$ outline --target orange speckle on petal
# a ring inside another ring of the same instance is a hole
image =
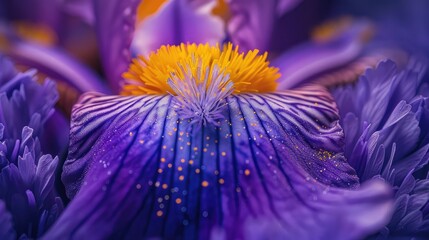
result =
[[[163,215],[163,211],[159,210],[158,210],[156,214],[157,214],[158,217],[161,217]]]

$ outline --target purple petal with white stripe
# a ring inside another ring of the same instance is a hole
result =
[[[94,94],[86,94],[73,110],[70,149],[62,177],[69,197],[73,199],[67,209],[47,235],[45,239],[66,238],[135,238],[152,237],[193,239],[198,238],[243,238],[260,235],[267,227],[278,233],[275,237],[309,239],[329,236],[341,239],[357,239],[378,230],[388,219],[391,205],[389,188],[381,182],[376,181],[360,187],[354,171],[348,164],[342,154],[342,130],[339,126],[336,107],[328,93],[321,87],[310,86],[300,89],[281,93],[232,95],[226,99],[225,118],[218,127],[211,125],[203,126],[197,131],[181,120],[173,105],[173,96],[168,95],[130,96],[101,96]],[[273,223],[264,226],[263,222]]]

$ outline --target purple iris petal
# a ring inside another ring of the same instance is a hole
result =
[[[150,52],[154,51],[164,44],[177,45],[188,42],[193,43],[206,43],[215,44],[223,41],[225,37],[224,28],[224,23],[220,17],[210,14],[216,1],[200,1],[199,5],[194,3],[199,1],[177,0],[170,0],[160,7],[156,14],[150,16],[137,26],[135,31],[131,48],[132,52],[136,54],[142,54],[147,56]]]
[[[11,37],[7,49],[5,53],[11,57],[16,63],[32,68],[36,68],[41,72],[53,79],[57,80],[67,85],[67,87],[76,91],[80,94],[87,91],[99,91],[105,93],[111,92],[104,86],[102,81],[98,78],[96,74],[75,60],[60,49],[43,46]]]
[[[411,59],[406,67],[399,68],[391,61],[382,62],[376,69],[370,69],[359,80],[356,86],[349,86],[335,90],[334,94],[337,100],[342,118],[341,124],[344,128],[346,144],[345,153],[351,165],[356,169],[361,181],[367,181],[375,177],[381,177],[395,187],[395,211],[391,220],[381,235],[392,236],[423,236],[428,233],[429,213],[427,206],[429,202],[428,183],[429,130],[427,126],[429,122],[428,92],[424,90],[428,83],[425,64],[415,59]]]
[[[189,130],[189,125],[180,119],[173,105],[173,96],[131,96],[133,97],[85,95],[73,110],[70,150],[62,177],[69,197],[73,198],[67,209],[46,237],[51,240],[59,237],[74,238],[139,238],[144,237],[185,238],[203,238],[221,236],[228,238],[243,238],[253,233],[262,234],[261,222],[270,222],[274,230],[282,233],[281,238],[287,237],[308,239],[328,236],[343,239],[355,239],[374,232],[388,220],[390,209],[390,192],[385,185],[377,181],[360,188],[354,171],[341,154],[342,130],[338,125],[336,109],[329,94],[322,88],[314,86],[303,89],[281,93],[256,95],[244,94],[228,97],[225,118],[218,128],[212,125],[204,126],[198,131]]]
[[[363,54],[364,46],[363,36],[370,30],[370,23],[363,21],[357,21],[351,25],[348,29],[328,40],[323,42],[313,41],[300,45],[284,53],[273,61],[273,65],[279,68],[282,76],[279,80],[279,89],[290,89],[298,86],[323,73],[348,64]]]
[[[101,58],[105,73],[114,91],[119,91],[121,75],[127,68],[131,59],[130,46],[132,40],[134,29],[136,12],[135,10],[140,2],[139,0],[109,1],[94,0],[94,7],[95,19],[97,26],[97,35]]]
[[[240,46],[243,51],[251,50],[256,48],[262,51],[266,51],[270,49],[271,37],[273,34],[275,23],[283,13],[292,9],[298,5],[303,0],[286,0],[278,1],[270,0],[266,1],[252,0],[229,0],[229,6],[231,13],[231,18],[228,23],[228,34],[230,35],[231,41]]]
[[[94,24],[95,20],[93,5],[93,1],[91,0],[62,0],[62,5],[63,9],[73,15],[78,16],[84,20],[86,22],[90,24]]]
[[[110,1],[106,5],[106,1],[95,1],[95,8],[97,28],[102,59],[105,71],[113,89],[119,90],[122,73],[126,71],[131,59],[131,54],[146,54],[157,49],[164,44],[178,44],[184,42],[211,43],[222,42],[224,38],[224,34],[223,23],[219,17],[209,14],[214,5],[215,1],[201,1],[171,0],[162,5],[156,14],[148,17],[135,28],[135,17],[139,1],[127,0],[129,1]]]

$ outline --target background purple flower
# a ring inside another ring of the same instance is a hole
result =
[[[43,135],[44,125],[52,114],[54,105],[58,98],[53,81],[46,80],[41,86],[36,80],[34,70],[23,73],[17,72],[11,62],[0,55],[0,107],[0,208],[2,226],[0,232],[0,239],[15,239],[15,237],[25,237],[32,238],[37,237],[44,233],[62,211],[63,205],[54,188],[55,173],[58,163],[58,158],[50,155],[43,155],[39,139]],[[50,146],[42,146],[59,154],[62,149],[54,149]]]
[[[426,64],[413,58],[403,67],[398,67],[391,61],[382,62],[376,69],[367,70],[365,75],[361,76],[355,85],[342,87],[334,91],[334,95],[338,104],[341,116],[341,121],[345,134],[345,154],[357,173],[362,183],[374,178],[381,178],[395,187],[395,211],[390,222],[379,236],[404,236],[422,237],[429,235],[429,182],[428,177],[429,145],[429,134],[428,75],[426,75]]]
[[[95,43],[95,35],[93,29],[81,20],[67,13],[68,9],[61,1],[51,1],[41,0],[29,1],[23,0],[18,1],[2,0],[0,4],[0,46],[0,53],[9,57],[22,70],[36,68],[39,75],[44,75],[56,82],[57,90],[60,94],[60,99],[56,107],[61,110],[54,115],[56,121],[65,122],[69,117],[72,106],[83,92],[90,91],[110,92],[97,74],[87,66],[96,67],[98,59]]]

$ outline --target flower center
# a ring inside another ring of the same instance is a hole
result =
[[[175,95],[173,105],[180,118],[199,129],[199,127],[210,125],[219,126],[224,117],[228,96],[234,93],[253,92],[267,92],[274,91],[277,86],[276,81],[280,75],[277,68],[269,67],[266,53],[258,56],[258,50],[249,51],[245,54],[239,52],[238,47],[234,47],[229,42],[221,50],[219,46],[211,46],[207,44],[182,44],[178,46],[162,46],[157,52],[150,54],[148,58],[141,56],[133,60],[128,72],[124,73],[125,83],[122,93],[124,95],[167,94]]]
[[[208,44],[182,44],[178,46],[162,46],[155,52],[151,53],[148,57],[140,56],[133,60],[128,71],[123,74],[125,80],[122,92],[123,95],[166,94],[181,95],[173,85],[177,85],[183,82],[190,87],[193,83],[196,86],[204,85],[204,88],[197,88],[201,91],[206,91],[210,89],[222,89],[225,87],[213,86],[210,85],[226,84],[218,80],[219,76],[227,76],[227,83],[231,82],[233,86],[233,93],[256,92],[270,92],[275,90],[277,86],[276,80],[280,77],[277,68],[270,67],[267,58],[267,53],[260,55],[258,50],[253,50],[246,53],[239,52],[238,46],[233,47],[232,43],[228,43],[221,49],[219,45],[215,46],[211,46]]]

